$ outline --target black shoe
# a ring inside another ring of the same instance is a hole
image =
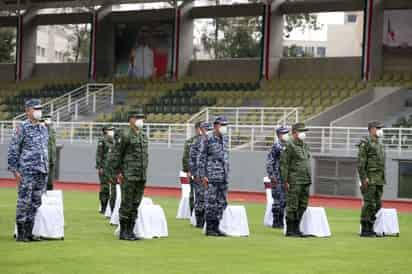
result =
[[[204,214],[203,212],[200,212],[196,213],[196,227],[199,228],[203,228],[204,226]]]
[[[296,233],[295,222],[293,221],[287,220],[286,223],[286,232],[285,236],[288,237],[301,237],[300,235]]]
[[[206,221],[206,236],[210,236],[217,237],[219,236],[214,227],[214,222],[212,221]]]
[[[136,234],[134,232],[135,221],[132,221],[128,223],[128,230],[127,230],[128,232],[129,240],[133,241],[140,240],[141,240],[141,238],[136,236]]]
[[[29,241],[42,241],[42,239],[40,237],[36,236],[35,237],[32,233],[34,225],[34,221],[29,221],[25,223],[25,227],[26,237]]]
[[[17,230],[16,241],[19,242],[28,242],[30,241],[26,236],[25,228],[25,224],[23,223],[17,223]]]
[[[219,225],[220,223],[219,221],[215,221],[214,224],[214,228],[216,232],[219,237],[226,237],[227,235],[219,229]]]
[[[373,226],[371,227],[370,223],[366,221],[362,221],[361,224],[361,230],[360,237],[368,237],[373,238],[371,237],[376,237],[375,231],[374,233],[373,230]]]
[[[120,229],[119,240],[130,240],[127,232],[127,223],[124,221],[120,221]]]
[[[300,221],[295,221],[294,225],[295,231],[295,233],[299,235],[300,237],[304,237],[303,233],[300,231]]]

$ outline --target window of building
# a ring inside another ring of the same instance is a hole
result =
[[[400,161],[399,164],[399,176],[398,193],[398,197],[401,198],[412,198],[412,161]]]
[[[326,55],[326,47],[317,47],[317,56],[320,57],[325,57]]]
[[[350,23],[356,23],[357,21],[357,15],[353,14],[349,14],[348,16],[347,14],[347,22]]]
[[[41,48],[41,56],[44,57],[46,56],[46,49],[42,47]]]

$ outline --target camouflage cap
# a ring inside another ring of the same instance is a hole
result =
[[[378,121],[370,121],[368,124],[368,129],[375,128],[383,128],[384,126],[384,124]]]
[[[308,127],[307,129],[304,123],[297,123],[292,126],[292,130],[295,131],[302,132],[309,131]]]
[[[289,129],[286,127],[282,127],[284,126],[277,128],[276,131],[277,134],[285,134],[289,132]]]
[[[40,99],[32,98],[34,99],[30,99],[25,102],[25,108],[32,108],[39,109],[43,108],[41,106],[41,101]]]
[[[222,116],[219,116],[215,119],[214,124],[227,125],[228,125],[228,119],[227,121],[226,117]]]

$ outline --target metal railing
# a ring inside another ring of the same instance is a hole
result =
[[[366,128],[352,127],[310,127],[308,132],[306,141],[309,145],[312,153],[320,153],[336,155],[345,155],[350,156],[356,154],[360,140],[369,133]],[[261,125],[251,126],[238,125],[237,127],[233,125],[229,127],[229,135],[230,149],[238,151],[268,151],[276,138],[275,130],[277,126],[264,126],[262,130]],[[169,148],[182,147],[184,143],[193,133],[193,124],[146,124],[144,128],[149,140],[150,145],[156,147]],[[109,123],[79,122],[61,122],[53,124],[56,131],[58,143],[65,144],[94,144],[101,136],[102,128]],[[388,152],[399,153],[412,153],[412,128],[385,128],[384,133],[383,142]],[[7,144],[10,140],[13,133],[13,128],[18,121],[0,121],[0,144]],[[128,123],[110,123],[120,130],[127,128]]]
[[[53,99],[42,105],[43,112],[52,115],[53,119],[58,122],[63,121],[74,121],[78,120],[80,114],[95,113],[109,105],[113,105],[114,101],[114,91],[113,84],[86,84],[74,90],[54,99]],[[22,120],[26,119],[26,114],[24,113],[15,117],[14,120]]]
[[[299,120],[299,115],[303,108],[293,107],[208,107],[193,115],[188,121],[188,123],[193,123],[199,121],[213,121],[218,116],[224,115],[228,120],[230,124],[236,127],[243,125],[257,125],[261,127],[273,125],[285,125],[297,123]]]

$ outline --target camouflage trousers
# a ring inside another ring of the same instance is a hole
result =
[[[195,199],[194,207],[195,213],[199,213],[204,212],[205,208],[205,195],[206,191],[205,187],[203,183],[194,183],[193,186],[194,187]]]
[[[273,218],[279,223],[283,223],[283,218],[285,210],[286,204],[286,194],[284,188],[284,186],[280,184],[279,183],[276,187],[272,187],[272,196],[273,200],[272,209]]]
[[[194,179],[190,179],[190,189],[189,200],[190,212],[193,212],[195,203],[194,195],[195,196],[194,192],[195,192],[194,186],[195,184],[193,180]]]
[[[289,184],[289,191],[287,192],[286,215],[287,219],[292,221],[296,221],[300,222],[301,219],[308,206],[310,184]]]
[[[99,199],[102,204],[107,204],[109,200],[110,196],[110,190],[109,181],[109,177],[103,174],[104,175],[99,175],[100,185]],[[104,208],[103,210],[105,210]]]
[[[55,178],[55,165],[49,165],[49,172],[47,178],[47,185],[46,190],[53,190],[53,185]]]
[[[363,222],[367,222],[371,224],[375,222],[376,218],[376,214],[380,209],[382,205],[382,200],[381,202],[383,191],[383,186],[381,185],[368,185],[367,189],[361,187],[361,191],[363,198],[363,204],[361,214],[361,221]]]
[[[223,213],[227,206],[227,198],[228,186],[227,182],[209,182],[207,190],[205,195],[206,199],[205,210],[205,216],[206,222],[217,221],[221,220]]]
[[[18,195],[16,213],[16,223],[33,222],[37,210],[41,205],[41,197],[45,189],[46,181],[47,174],[39,173],[35,173],[33,174],[22,174],[22,179],[19,185],[18,190]]]
[[[132,181],[126,179],[124,183],[121,186],[121,197],[122,199],[119,214],[120,221],[126,221],[124,222],[133,221],[138,217],[138,208],[143,198],[146,181]]]
[[[114,207],[115,207],[116,197],[116,188],[117,184],[115,183],[111,183],[110,186],[110,199],[109,201],[111,210],[113,211]]]

